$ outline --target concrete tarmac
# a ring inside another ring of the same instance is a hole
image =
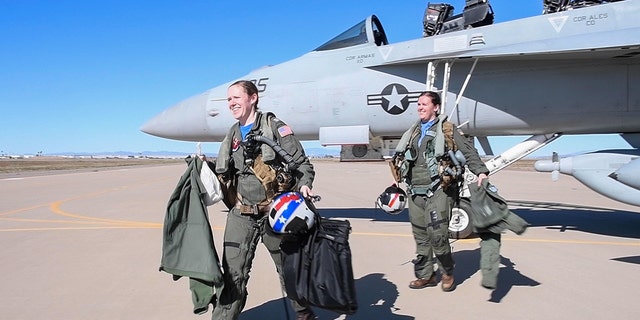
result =
[[[436,287],[414,290],[407,287],[413,277],[414,244],[406,211],[394,217],[374,208],[374,199],[392,182],[387,163],[343,163],[331,161],[313,161],[317,174],[314,191],[323,198],[316,204],[323,216],[349,220],[354,228],[350,238],[359,309],[355,315],[347,316],[315,308],[320,319],[429,319],[446,317],[452,319],[636,319],[640,313],[635,294],[640,284],[640,208],[619,203],[599,195],[567,175],[552,183],[550,175],[528,171],[505,170],[490,178],[509,202],[512,210],[532,224],[523,236],[505,232],[502,238],[502,258],[498,288],[491,291],[480,286],[478,238],[453,242],[457,290],[447,293]],[[21,177],[0,176],[0,319],[132,319],[211,319],[211,310],[203,315],[194,315],[187,279],[173,281],[171,275],[158,271],[161,254],[162,226],[168,199],[187,166],[171,165],[71,172]],[[260,246],[252,268],[248,300],[241,319],[295,319],[291,311],[287,314],[273,263],[264,247]],[[220,253],[227,209],[221,203],[208,208],[216,242]]]

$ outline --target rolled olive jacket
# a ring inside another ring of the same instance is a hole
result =
[[[178,183],[169,200],[163,227],[163,236],[161,266],[158,270],[173,274],[173,279],[177,280],[184,276],[190,278],[190,286],[194,307],[194,313],[201,314],[206,312],[210,303],[215,304],[216,293],[221,291],[223,283],[220,262],[215,248],[213,236],[206,207],[203,201],[202,194],[206,192],[199,177],[203,162],[199,157],[190,157],[186,159],[188,167]]]

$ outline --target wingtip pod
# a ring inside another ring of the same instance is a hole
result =
[[[584,185],[605,196],[618,201],[636,206],[640,206],[640,178],[640,161],[637,155],[610,151],[606,152],[603,151],[579,155],[561,159],[557,162],[550,160],[540,160],[535,163],[535,169],[540,172],[558,172],[572,176]],[[613,168],[618,168],[615,172]]]
[[[566,158],[561,161],[547,160],[539,160],[534,163],[534,167],[536,171],[541,172],[546,172],[561,171],[565,173],[563,169],[570,169],[571,165],[569,162],[571,158]]]
[[[559,159],[558,154],[554,152],[552,156],[551,160],[539,160],[534,163],[534,167],[536,171],[541,172],[551,172],[552,176],[552,181],[557,181],[559,178],[559,173],[561,172],[565,174],[571,174],[573,170],[573,159],[571,158]]]

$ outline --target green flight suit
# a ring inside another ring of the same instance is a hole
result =
[[[436,126],[441,126],[442,122],[438,119],[418,145],[421,127],[418,123],[408,130],[406,134],[412,134],[407,147],[414,150],[415,160],[410,161],[408,172],[404,178],[408,186],[410,196],[409,207],[409,215],[416,247],[417,258],[413,260],[415,276],[422,279],[429,279],[434,272],[434,254],[441,269],[445,274],[452,274],[454,267],[454,263],[448,238],[448,227],[451,210],[458,196],[459,191],[457,185],[452,185],[445,190],[441,188],[440,178],[434,167],[435,159],[435,147],[438,131]],[[453,137],[457,147],[465,157],[468,168],[475,174],[485,173],[489,171],[481,160],[471,141],[463,136],[457,130],[453,130]]]
[[[224,238],[223,268],[224,272],[224,288],[211,317],[216,320],[226,319],[230,320],[238,318],[245,305],[247,296],[247,286],[250,271],[258,243],[261,239],[271,255],[280,278],[281,285],[284,289],[280,252],[280,239],[269,230],[268,219],[267,215],[263,213],[252,215],[241,214],[237,205],[229,211],[226,224]],[[243,205],[257,205],[265,202],[267,198],[267,193],[264,186],[247,165],[245,147],[240,143],[242,139],[238,122],[231,128],[225,140],[221,145],[216,166],[217,173],[237,178],[237,192]],[[288,153],[299,166],[295,173],[296,183],[294,189],[297,190],[305,184],[311,188],[315,173],[313,167],[306,156],[303,147],[285,123],[276,118],[272,114],[257,112],[253,127],[249,134],[256,134],[266,137],[270,136]],[[292,305],[295,311],[300,311],[307,308],[292,300]],[[262,149],[263,160],[279,155],[264,156],[270,150]]]

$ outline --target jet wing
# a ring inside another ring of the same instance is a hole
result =
[[[380,48],[382,55],[386,57],[384,65],[404,64],[437,60],[471,58],[502,59],[529,59],[534,55],[543,58],[547,56],[570,58],[578,58],[582,55],[592,58],[596,55],[606,58],[624,55],[632,51],[640,51],[640,13],[640,1],[624,1],[628,3],[622,6],[600,5],[533,17],[476,28],[469,29],[403,42]]]

